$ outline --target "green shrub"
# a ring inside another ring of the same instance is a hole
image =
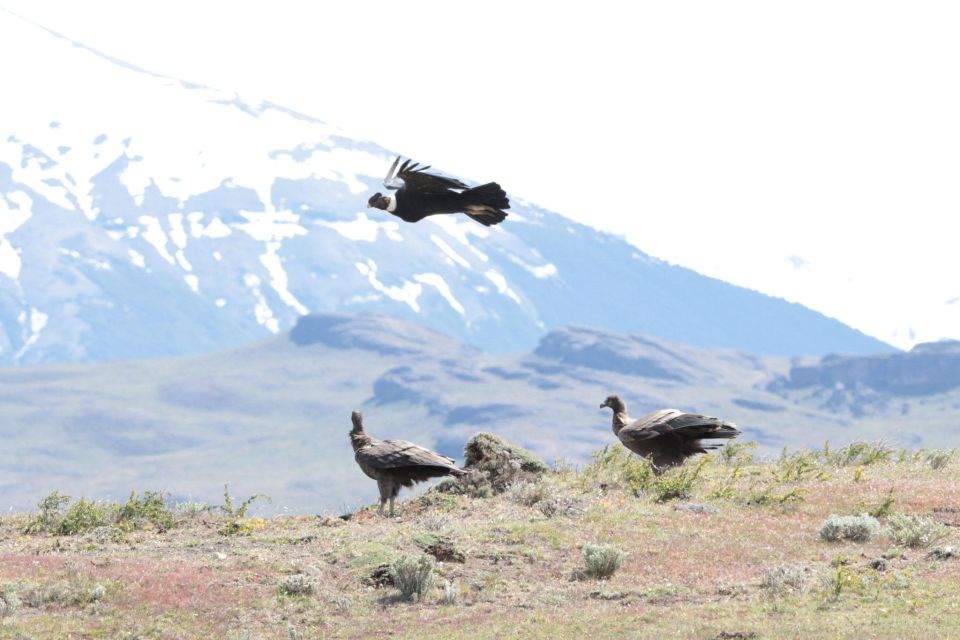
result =
[[[20,602],[15,585],[7,583],[0,585],[0,618],[11,616],[19,609]]]
[[[505,494],[511,501],[530,507],[535,507],[548,518],[560,515],[569,516],[579,514],[583,512],[582,502],[552,481],[542,478],[534,482],[526,481],[515,482],[508,487]]]
[[[414,557],[404,555],[393,561],[390,566],[390,574],[393,584],[400,592],[403,598],[407,600],[420,601],[433,585],[435,580],[435,559],[426,555]]]
[[[202,514],[210,513],[215,510],[215,507],[205,502],[189,501],[178,503],[174,506],[174,513],[177,519],[182,520],[190,520]]]
[[[937,449],[928,452],[924,452],[924,460],[933,470],[939,470],[948,466],[956,456],[957,450],[955,449],[946,450],[942,449]]]
[[[875,518],[867,514],[847,516],[830,515],[821,526],[819,534],[823,540],[831,542],[846,540],[857,542],[866,542],[875,537],[880,531],[880,524]]]
[[[624,486],[637,495],[647,490],[655,475],[652,465],[649,460],[639,457],[618,443],[612,446],[607,446],[593,454],[593,462],[584,469],[583,477],[586,481],[603,487],[611,485]]]
[[[746,441],[742,442],[729,442],[719,449],[718,458],[726,465],[737,466],[748,464],[753,461],[754,457],[751,452],[757,448],[758,444],[753,441]]]
[[[47,533],[52,533],[58,530],[63,517],[63,509],[70,503],[71,499],[69,496],[62,495],[57,491],[53,491],[41,500],[38,504],[38,513],[28,524],[24,529],[24,533],[30,534],[46,532]]]
[[[790,483],[807,481],[812,479],[821,480],[827,479],[827,474],[821,469],[817,454],[810,451],[799,451],[790,454],[785,446],[771,474],[776,481],[782,483]]]
[[[930,518],[913,515],[898,514],[890,517],[887,521],[887,534],[895,543],[907,546],[911,548],[926,548],[946,537],[950,532],[945,525]]]
[[[126,540],[126,532],[119,527],[112,525],[103,526],[97,527],[86,534],[85,538],[98,544],[115,544],[120,543]]]
[[[506,489],[505,494],[508,499],[519,504],[526,506],[531,507],[545,500],[552,498],[556,492],[556,487],[551,486],[542,481],[521,481],[510,484]]]
[[[685,499],[690,497],[692,489],[703,468],[709,463],[709,457],[702,457],[696,466],[685,465],[669,469],[650,483],[650,489],[656,497],[657,502],[665,502],[675,499]]]
[[[794,592],[804,592],[809,580],[809,572],[805,567],[787,564],[782,564],[765,571],[761,584],[762,587],[777,595],[781,595]]]
[[[826,462],[835,466],[863,466],[891,461],[895,449],[882,442],[871,443],[858,441],[836,450],[831,450],[828,442],[824,446],[822,456]]]
[[[76,535],[91,531],[99,527],[107,525],[115,506],[109,503],[95,502],[82,498],[70,505],[64,513],[62,519],[54,533],[61,535]]]
[[[126,503],[119,509],[118,522],[123,529],[141,529],[148,525],[155,527],[160,533],[169,529],[174,525],[173,512],[167,507],[165,498],[161,492],[145,491],[142,497],[138,495],[136,491],[132,491]]]
[[[278,594],[286,596],[304,596],[313,595],[316,591],[316,580],[305,574],[299,573],[286,576],[279,581],[278,588]]]
[[[224,484],[224,503],[218,508],[227,516],[227,520],[219,531],[223,535],[250,535],[257,528],[263,528],[259,525],[265,524],[262,519],[258,519],[254,522],[246,520],[246,514],[251,505],[258,499],[270,500],[269,496],[261,494],[253,494],[241,502],[239,506],[234,506],[233,500],[229,493],[228,485]]]
[[[776,482],[764,484],[758,489],[754,486],[746,500],[746,504],[752,505],[769,506],[779,507],[785,510],[795,507],[796,505],[805,501],[806,488],[794,488],[779,494],[776,490],[781,487]]]
[[[440,599],[440,603],[443,605],[450,606],[456,604],[459,597],[459,585],[454,581],[447,580],[444,583],[441,590]]]
[[[585,574],[589,577],[597,579],[605,579],[613,576],[620,567],[626,556],[624,552],[610,545],[598,545],[588,544],[583,547],[583,552],[586,565]]]
[[[846,593],[862,594],[867,588],[868,584],[858,572],[843,563],[836,563],[832,571],[822,577],[822,585],[824,592],[828,599],[837,600]]]
[[[652,463],[650,460],[636,456],[632,456],[631,463],[624,471],[624,480],[627,488],[635,495],[639,495],[648,490],[655,481],[657,477]]]
[[[868,514],[876,518],[889,516],[892,512],[892,508],[896,501],[893,486],[889,490],[887,495],[882,503],[875,508],[868,511]]]
[[[46,605],[51,604],[62,606],[83,607],[100,601],[106,597],[108,590],[106,585],[97,581],[76,562],[69,560],[64,563],[64,568],[67,574],[66,582],[42,586],[25,591],[21,595],[22,602],[32,608],[40,608]]]

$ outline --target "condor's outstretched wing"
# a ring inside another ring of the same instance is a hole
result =
[[[424,193],[432,193],[441,192],[451,189],[466,189],[470,187],[459,180],[426,172],[431,166],[421,166],[410,159],[405,160],[398,168],[401,159],[399,155],[393,163],[384,181],[384,186],[388,189],[395,190],[405,186],[408,190]]]

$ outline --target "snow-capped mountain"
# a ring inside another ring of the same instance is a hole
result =
[[[889,346],[807,308],[724,283],[651,258],[618,237],[600,233],[529,203],[516,201],[506,224],[488,229],[464,218],[439,216],[412,226],[365,207],[367,198],[378,185],[394,153],[317,120],[268,102],[247,101],[232,93],[199,86],[136,68],[0,11],[0,55],[6,61],[29,60],[30,64],[4,64],[0,125],[0,362],[83,361],[196,353],[239,344],[289,329],[299,317],[314,310],[377,311],[405,317],[490,351],[529,349],[549,329],[572,322],[640,332],[703,346],[731,347],[762,354],[862,353],[889,350]],[[498,178],[493,167],[482,180]]]

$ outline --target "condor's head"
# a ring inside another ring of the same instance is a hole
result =
[[[616,413],[625,413],[625,404],[619,396],[615,395],[610,395],[600,405],[600,409],[607,407],[611,408]]]
[[[363,422],[362,413],[358,411],[353,411],[351,415],[352,425],[353,425],[350,433],[351,435],[361,433],[363,433]]]
[[[355,452],[371,443],[372,439],[364,433],[362,414],[358,411],[354,411],[351,416],[352,424],[353,425],[349,435],[352,447]]]
[[[383,210],[387,210],[391,201],[389,197],[385,196],[379,192],[376,192],[368,201],[368,208],[377,208]]]

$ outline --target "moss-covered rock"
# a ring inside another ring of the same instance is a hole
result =
[[[549,468],[542,459],[523,448],[509,443],[500,437],[490,433],[482,432],[470,438],[464,447],[465,469],[471,473],[457,479],[450,479],[439,484],[434,489],[439,492],[463,494],[475,497],[488,497],[501,493],[514,482],[532,479],[547,472]]]
[[[501,465],[505,462],[517,462],[523,472],[538,474],[546,472],[549,468],[544,461],[534,454],[523,448],[509,443],[502,438],[490,433],[482,432],[470,437],[464,448],[465,468],[488,467],[492,464]]]
[[[465,554],[450,540],[445,537],[432,533],[423,533],[414,537],[414,542],[429,555],[433,556],[437,561],[463,563],[465,562]]]

